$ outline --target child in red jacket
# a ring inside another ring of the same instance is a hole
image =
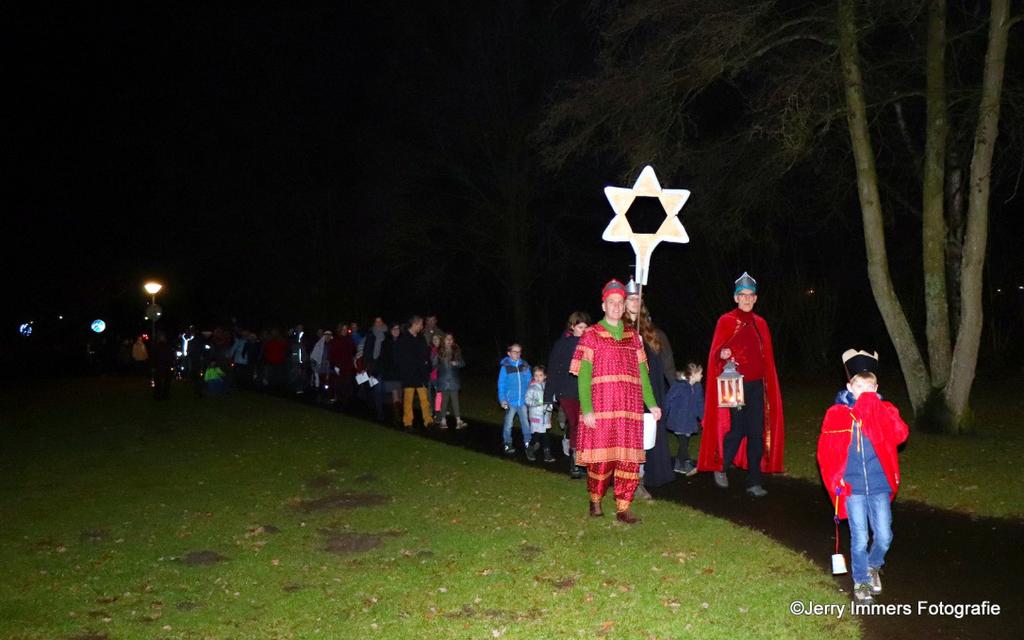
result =
[[[880,571],[892,540],[890,501],[895,497],[900,481],[897,448],[908,436],[908,427],[893,404],[881,400],[877,392],[877,354],[851,350],[842,355],[850,383],[837,395],[836,402],[825,415],[818,443],[817,457],[823,481],[834,503],[837,517],[849,520],[854,597],[861,602],[871,602],[882,590]],[[869,528],[873,539],[870,551],[868,547]]]

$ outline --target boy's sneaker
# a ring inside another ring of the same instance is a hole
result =
[[[468,427],[468,423],[461,419],[462,418],[457,418],[456,427],[456,429],[464,429]]]
[[[546,463],[551,463],[555,461],[555,459],[551,452],[549,448],[545,448],[543,452],[543,461]]]
[[[506,443],[504,446],[504,454],[508,456],[515,455],[516,452],[514,446],[510,443]]]
[[[882,583],[880,577],[880,568],[870,568],[869,566],[868,573],[870,580],[870,587],[872,595],[878,595],[882,593]]]
[[[872,603],[873,599],[871,585],[869,584],[855,584],[853,595],[856,600],[861,603]]]

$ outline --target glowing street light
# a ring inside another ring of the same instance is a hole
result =
[[[152,329],[151,335],[155,345],[156,342],[156,322],[162,315],[162,309],[156,302],[156,294],[161,291],[163,287],[161,283],[154,281],[148,281],[143,286],[144,290],[152,296],[151,303],[146,310],[146,318],[150,320]],[[151,357],[150,361],[152,377],[151,378],[151,386],[155,386],[155,378],[156,374],[155,365],[151,350]]]
[[[162,310],[156,302],[156,294],[162,290],[163,285],[155,281],[147,281],[143,287],[146,292],[152,296],[151,303],[146,312],[146,318],[152,320],[153,324],[153,332],[155,335],[155,322],[162,314]]]

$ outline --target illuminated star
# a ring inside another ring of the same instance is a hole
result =
[[[604,192],[612,208],[616,214],[602,234],[602,240],[613,242],[629,242],[633,248],[637,258],[635,278],[638,283],[646,286],[650,263],[650,258],[654,249],[660,242],[685,243],[689,242],[689,236],[678,218],[678,214],[690,195],[690,191],[682,189],[663,189],[658,181],[653,168],[648,165],[642,171],[632,188],[606,186]],[[627,218],[627,212],[637,197],[657,197],[667,215],[656,233],[635,233]]]

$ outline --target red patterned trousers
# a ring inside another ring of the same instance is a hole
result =
[[[588,485],[588,491],[592,502],[600,502],[607,490],[610,484],[614,483],[614,494],[616,502],[616,512],[622,512],[628,510],[640,480],[639,472],[640,464],[635,462],[613,461],[599,462],[587,465]]]

